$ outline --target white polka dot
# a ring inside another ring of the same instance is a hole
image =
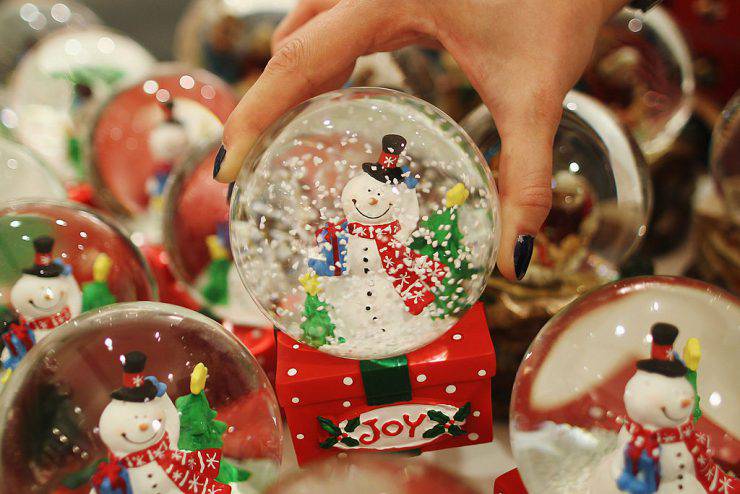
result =
[[[348,386],[352,385],[354,381],[353,380],[351,377],[345,377],[343,380],[343,384],[347,385]]]
[[[344,406],[342,407],[349,408],[351,406],[351,402],[349,401],[344,401],[342,405]]]
[[[448,385],[445,389],[446,393],[451,394],[455,393],[457,388],[456,387],[455,385]]]
[[[416,382],[422,383],[426,381],[427,380],[427,376],[424,374],[419,374],[416,379],[418,381]]]
[[[297,344],[294,344],[292,348],[297,350],[298,349],[301,347]]]
[[[486,371],[483,369],[482,369],[478,371],[478,376],[481,376],[482,377],[486,375]]]
[[[298,373],[297,369],[293,368],[290,368],[287,372],[288,376],[294,376]]]
[[[300,402],[300,399],[297,397],[293,397],[291,400],[291,402],[295,404]]]
[[[476,433],[470,433],[469,435],[468,433],[468,438],[472,441],[476,441],[479,439],[479,435]]]
[[[473,414],[474,417],[480,417],[481,413],[480,411],[474,411]]]
[[[460,334],[453,334],[452,339],[455,340],[460,340],[462,339],[462,335]]]
[[[299,434],[296,435],[296,437],[299,441],[300,440],[304,439],[305,436],[304,435],[299,433]]]

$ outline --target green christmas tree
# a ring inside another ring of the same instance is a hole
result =
[[[228,275],[231,264],[228,253],[217,235],[211,235],[206,238],[206,244],[207,244],[211,261],[207,268],[207,282],[202,291],[204,298],[213,305],[226,305],[228,302]]]
[[[207,374],[207,368],[201,363],[197,363],[191,375],[190,394],[179,397],[176,401],[176,406],[180,415],[180,435],[177,447],[182,450],[193,451],[212,448],[221,449],[223,445],[223,435],[227,429],[227,424],[222,421],[216,420],[217,412],[211,408],[204,391]],[[222,459],[218,476],[216,480],[223,483],[243,482],[250,477],[250,473]]]
[[[317,275],[313,273],[308,273],[299,279],[306,293],[306,298],[304,304],[303,317],[304,319],[300,326],[303,331],[302,341],[314,347],[318,347],[328,343],[328,339],[334,337],[334,331],[335,327],[326,308],[327,304],[319,298],[320,287],[320,283]]]
[[[468,308],[469,304],[461,283],[480,271],[472,267],[469,261],[470,254],[469,250],[462,242],[463,236],[458,226],[458,209],[466,200],[469,193],[462,183],[458,183],[446,193],[446,207],[435,212],[425,221],[421,225],[411,244],[410,248],[421,254],[443,263],[450,269],[440,286],[433,289],[435,296],[435,304],[439,311],[436,317],[445,317],[451,314],[456,314]]]
[[[112,265],[112,261],[107,254],[101,253],[96,258],[93,265],[93,281],[86,283],[82,288],[82,310],[83,312],[116,303],[117,300],[110,290],[108,284],[108,279]]]

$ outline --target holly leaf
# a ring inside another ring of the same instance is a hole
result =
[[[351,437],[345,437],[340,441],[344,444],[350,447],[355,447],[359,445],[359,441]]]
[[[338,441],[336,437],[330,437],[320,443],[320,447],[323,449],[328,449],[334,446]]]
[[[443,434],[444,434],[445,430],[444,426],[440,424],[438,424],[423,433],[423,437],[428,439],[435,438]]]
[[[341,430],[329,419],[319,416],[318,419],[321,425],[321,428],[333,436],[337,436],[337,435],[341,434]]]
[[[450,434],[455,437],[460,436],[465,434],[465,432],[460,426],[456,425],[451,425],[448,430],[449,434]]]
[[[472,403],[468,402],[462,407],[454,414],[453,419],[456,421],[461,422],[465,421],[468,416],[469,416],[471,407],[471,404]]]
[[[357,417],[348,421],[346,426],[345,427],[345,431],[349,433],[355,431],[360,424],[360,419],[361,418]]]
[[[449,421],[449,417],[443,413],[439,411],[435,410],[429,410],[427,413],[428,417],[432,420],[441,424],[445,424]]]

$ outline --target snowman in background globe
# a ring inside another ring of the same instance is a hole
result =
[[[408,168],[399,166],[399,160],[407,141],[401,136],[390,134],[383,137],[381,154],[377,162],[362,164],[363,172],[349,180],[341,193],[341,203],[345,218],[320,229],[317,234],[320,256],[308,260],[311,271],[301,281],[310,298],[318,293],[318,283],[313,274],[321,277],[320,289],[323,293],[323,300],[313,301],[307,298],[303,328],[308,342],[315,345],[343,343],[351,338],[360,343],[367,338],[389,341],[393,339],[403,340],[406,336],[430,327],[435,314],[433,289],[441,283],[449,270],[445,265],[408,247],[406,242],[417,227],[419,219],[419,203],[415,190],[416,180],[410,176]],[[316,319],[324,334],[329,333],[329,339],[311,334]]]
[[[162,105],[165,119],[152,129],[148,137],[148,144],[150,152],[156,163],[154,174],[147,182],[147,189],[150,200],[150,207],[157,211],[161,211],[163,194],[167,180],[177,160],[189,147],[189,138],[184,124],[174,116],[174,105],[171,100]]]
[[[690,370],[674,353],[673,344],[679,332],[676,327],[666,323],[657,323],[651,329],[652,344],[651,358],[638,361],[636,374],[626,384],[624,395],[624,402],[628,418],[619,433],[617,450],[600,465],[590,480],[590,494],[626,492],[632,494],[689,494],[738,492],[740,482],[724,473],[712,460],[707,436],[694,430],[692,416],[698,420],[699,415],[695,376],[696,365]],[[696,364],[699,357],[698,340],[690,340],[684,355],[687,361],[693,360]]]
[[[102,494],[165,494],[196,493],[218,494],[231,492],[231,486],[215,481],[219,473],[221,458],[221,449],[206,449],[190,452],[177,449],[180,432],[180,420],[178,411],[166,392],[167,386],[152,376],[145,376],[144,371],[147,358],[142,352],[134,351],[125,354],[122,359],[124,385],[111,393],[111,401],[102,412],[99,422],[99,431],[101,439],[108,449],[108,462],[101,463],[92,479],[93,493]]]

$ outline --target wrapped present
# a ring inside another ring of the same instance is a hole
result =
[[[482,307],[480,303],[469,310],[451,330],[427,346],[405,355],[377,360],[352,360],[335,357],[296,342],[284,333],[278,333],[277,393],[285,412],[299,464],[318,458],[360,451],[410,452],[414,453],[488,442],[492,440],[491,378],[495,372],[495,356]]]
[[[346,269],[345,259],[347,250],[347,235],[348,222],[345,220],[339,223],[329,223],[316,233],[316,238],[319,248],[320,257],[309,259],[308,264],[318,276],[340,276]]]

